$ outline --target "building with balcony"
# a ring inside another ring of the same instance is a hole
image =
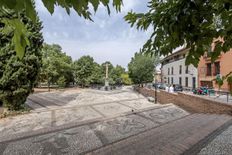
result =
[[[188,53],[189,49],[184,48],[180,50],[179,50],[168,56],[161,61],[161,77],[162,83],[171,84],[179,84],[183,86],[185,88],[189,88],[193,89],[197,87],[198,85],[198,81],[197,76],[198,78],[198,72],[197,68],[192,65],[187,66],[185,65],[186,57]]]
[[[205,54],[203,57],[201,57],[198,67],[198,78],[199,86],[206,86],[218,89],[218,86],[215,81],[217,75],[224,76],[228,74],[232,71],[232,50],[230,50],[230,51],[226,53],[222,53],[216,61],[212,63],[210,57],[209,58],[210,51],[206,53]],[[225,80],[223,85],[221,88],[222,90],[229,91],[231,88],[232,87],[228,85],[227,80]]]

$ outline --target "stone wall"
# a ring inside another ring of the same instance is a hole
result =
[[[227,114],[232,115],[232,105],[227,104],[215,101],[210,100],[193,95],[186,94],[182,93],[177,93],[175,94],[160,90],[159,92],[158,90],[157,96],[159,103],[164,104],[172,103],[190,112],[195,113],[208,113],[223,114]],[[150,89],[137,87],[137,88],[134,89],[145,96],[148,96],[155,97],[155,91]]]

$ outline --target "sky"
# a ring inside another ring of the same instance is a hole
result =
[[[56,6],[55,11],[52,16],[46,9],[43,5],[41,0],[36,0],[36,9],[39,15],[40,19],[43,23],[43,27],[42,31],[45,42],[49,44],[53,44],[53,43],[61,45],[63,51],[69,55],[75,60],[79,59],[82,55],[89,55],[93,57],[97,63],[102,63],[106,61],[110,61],[114,65],[118,64],[124,67],[129,63],[135,52],[139,51],[139,50],[150,36],[152,30],[144,31],[140,31],[134,28],[131,28],[129,24],[125,22],[123,18],[128,12],[132,10],[136,12],[145,12],[148,10],[147,5],[148,0],[123,0],[124,4],[120,13],[116,13],[116,11],[111,9],[111,13],[109,17],[106,8],[100,6],[96,14],[93,14],[93,18],[94,22],[88,21],[83,18],[78,16],[76,12],[72,11],[70,15],[67,14],[64,9]]]

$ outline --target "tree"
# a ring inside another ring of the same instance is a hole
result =
[[[89,86],[89,85],[91,82],[94,69],[95,69],[94,66],[95,65],[94,60],[92,57],[88,56],[82,56],[81,58],[74,62],[74,74],[75,82],[83,87],[85,86]]]
[[[232,76],[229,76],[227,79],[227,81],[230,87],[230,93],[232,96]]]
[[[231,26],[232,20],[232,1],[228,0],[165,0],[167,1],[159,0],[150,0],[148,7],[149,7],[149,11],[146,13],[140,13],[130,12],[125,18],[132,26],[136,25],[138,29],[146,30],[151,27],[153,31],[150,38],[144,45],[142,51],[150,53],[154,53],[162,55],[167,55],[171,52],[178,47],[182,46],[186,46],[186,48],[190,48],[190,51],[187,57],[186,61],[187,65],[191,63],[197,66],[201,56],[210,49],[212,43],[215,42],[215,46],[211,55],[212,61],[216,60],[223,50],[223,52],[227,52],[232,46],[232,30]],[[219,39],[216,42],[215,39]]]
[[[121,75],[122,83],[125,85],[131,85],[132,84],[132,80],[130,78],[128,73],[124,73],[122,74]]]
[[[50,86],[50,84],[58,84],[58,80],[60,84],[60,81],[66,82],[64,84],[66,87],[69,83],[74,81],[72,64],[72,60],[70,56],[67,56],[65,52],[62,52],[62,48],[59,45],[55,44],[52,45],[44,44],[42,50],[42,59],[43,61],[41,70],[40,75],[39,81],[42,82],[47,82],[49,88]]]
[[[110,73],[110,76],[115,83],[115,84],[120,85],[122,84],[122,80],[121,75],[125,73],[125,68],[121,67],[123,66],[117,65],[115,66],[117,67],[113,67]]]
[[[24,23],[16,17],[12,18],[9,18],[10,14],[9,14],[8,10],[12,10],[13,11],[17,14],[21,12],[21,11],[25,11],[25,15],[29,18],[34,22],[36,22],[36,13],[34,5],[34,0],[1,0],[0,2],[0,6],[1,12],[4,16],[1,16],[1,22],[5,24],[1,27],[6,30],[10,28],[9,27],[13,29],[14,36],[12,39],[12,43],[15,47],[15,50],[18,56],[21,58],[24,56],[25,49],[30,43],[30,39],[28,39],[27,34],[29,32],[26,27]],[[42,1],[44,5],[51,14],[55,11],[54,10],[55,6],[60,6],[65,9],[68,14],[70,14],[70,9],[71,9],[75,10],[78,15],[82,16],[86,19],[92,20],[91,17],[92,13],[91,12],[91,7],[88,6],[92,5],[95,13],[101,4],[107,8],[108,12],[109,15],[110,13],[109,0],[42,0]],[[113,4],[112,2],[113,7],[115,7],[116,11],[120,11],[122,3],[122,0],[113,0]]]
[[[8,19],[12,20],[16,18],[25,25],[26,29],[27,27],[27,32],[31,34],[27,37],[30,41],[30,45],[25,46],[25,53],[24,58],[20,59],[16,56],[16,52],[14,49],[14,44],[10,41],[13,39],[18,39],[14,34],[14,30],[9,27],[8,26],[7,31],[1,32],[6,25],[4,21],[0,21],[0,99],[7,108],[11,110],[18,110],[23,107],[27,97],[32,91],[37,79],[38,75],[39,68],[41,67],[41,51],[43,40],[42,33],[40,32],[42,28],[42,24],[36,16],[36,22],[32,22],[29,18],[26,17],[24,12],[16,13],[8,10]],[[0,19],[5,15],[0,12]]]
[[[93,71],[91,76],[91,80],[90,84],[100,84],[100,85],[104,84],[104,76],[102,68],[99,64],[95,62],[94,65]]]
[[[154,58],[140,53],[136,53],[134,57],[132,58],[130,63],[128,64],[129,76],[135,85],[136,84],[141,84],[154,81],[153,80],[153,77],[155,66]]]
[[[220,91],[222,86],[223,86],[225,80],[227,79],[228,85],[230,81],[229,82],[230,78],[230,77],[232,73],[232,70],[231,72],[224,76],[220,77],[220,75],[216,75],[218,76],[214,79],[212,80],[216,82],[216,83],[219,87],[219,91]]]

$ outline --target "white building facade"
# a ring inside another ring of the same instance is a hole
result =
[[[174,84],[178,84],[182,86],[183,86],[183,88],[193,89],[197,87],[198,87],[198,72],[197,68],[192,65],[186,66],[185,64],[186,58],[188,51],[188,49],[182,49],[168,56],[161,61],[162,66],[161,67],[161,71],[162,83],[165,83],[170,85]]]

